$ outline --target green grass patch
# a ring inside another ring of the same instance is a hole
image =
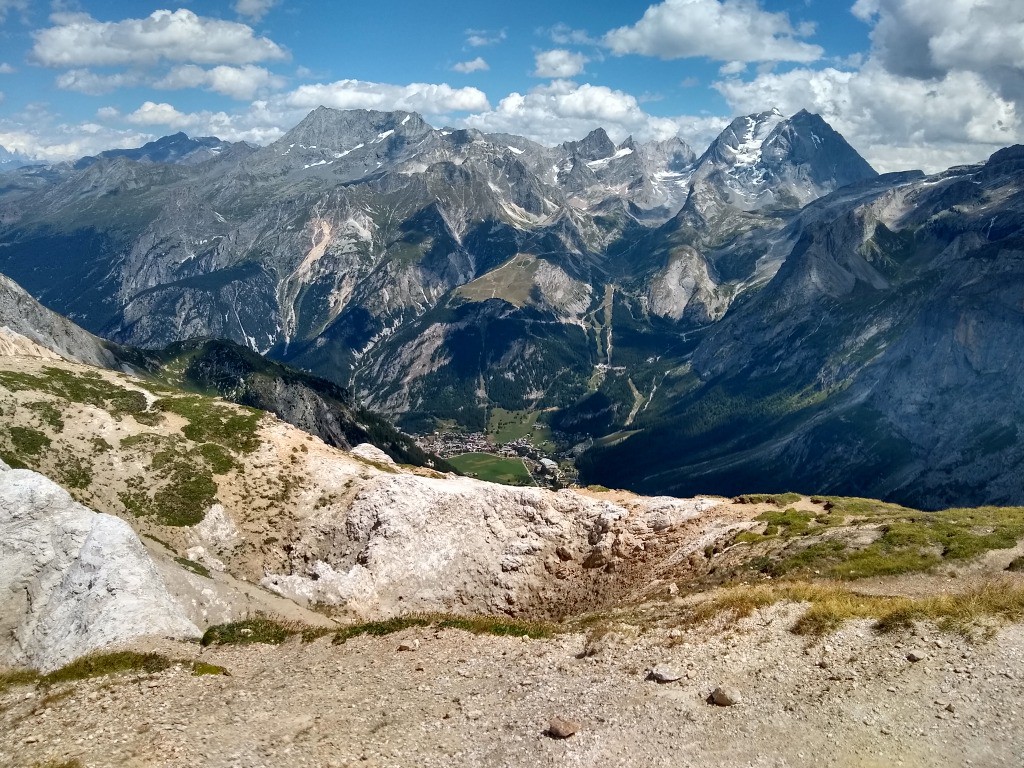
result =
[[[228,450],[222,446],[214,443],[204,443],[199,448],[199,452],[207,462],[214,474],[221,475],[227,474],[236,467],[236,462],[234,458]]]
[[[91,405],[107,411],[116,417],[144,413],[147,409],[147,397],[140,391],[119,386],[109,381],[101,374],[89,371],[71,371],[51,366],[43,369],[39,375],[6,371],[0,372],[0,385],[12,391],[23,391],[32,390],[49,394],[70,402]]]
[[[36,456],[51,445],[51,440],[43,433],[32,428],[20,426],[9,426],[7,430],[10,440],[16,452],[21,455]]]
[[[863,499],[830,498],[823,501],[821,512],[804,512],[792,509],[762,514],[757,519],[766,524],[763,532],[744,532],[735,537],[734,542],[751,546],[753,555],[748,562],[749,566],[775,577],[791,575],[815,575],[844,580],[927,571],[946,563],[970,560],[993,550],[1014,548],[1024,537],[1024,508],[988,507],[922,512],[891,504]],[[859,535],[856,544],[850,542],[859,529],[875,533],[868,543]],[[817,535],[833,529],[825,539]],[[777,542],[787,542],[780,549]]]
[[[506,458],[485,453],[467,453],[447,459],[462,474],[483,480],[507,485],[520,486],[535,485],[532,477],[521,459]]]
[[[341,644],[352,638],[363,635],[384,636],[415,627],[430,627],[438,629],[457,629],[476,634],[519,637],[542,638],[551,637],[555,632],[554,625],[542,622],[534,622],[495,616],[462,616],[440,613],[423,613],[406,615],[385,620],[351,625],[334,633],[333,644]]]
[[[70,682],[115,674],[131,673],[144,674],[153,674],[167,670],[178,662],[157,653],[141,653],[133,651],[121,651],[108,653],[95,653],[82,657],[55,671],[42,676],[39,681],[45,684],[53,684]]]
[[[20,686],[34,685],[40,681],[40,675],[37,671],[29,669],[9,669],[11,670],[0,671],[0,695],[12,688]]]
[[[482,302],[494,298],[499,298],[517,307],[522,307],[530,300],[539,263],[534,256],[523,254],[517,254],[505,264],[458,288],[454,294],[471,302]]]
[[[184,557],[175,557],[174,561],[187,570],[206,578],[212,578],[211,573],[207,567],[199,563]]]
[[[178,415],[190,422],[182,431],[187,438],[200,443],[216,443],[236,453],[249,454],[261,444],[256,430],[263,413],[254,409],[238,406],[230,407],[203,396],[183,396],[159,399],[155,405],[157,409]]]
[[[996,580],[964,592],[926,597],[880,596],[859,594],[837,583],[796,581],[775,584],[742,585],[729,588],[690,608],[675,623],[685,626],[700,626],[717,619],[730,623],[749,616],[756,611],[781,602],[809,603],[808,607],[790,629],[796,634],[818,636],[833,632],[848,620],[871,619],[875,630],[882,633],[910,627],[917,621],[931,621],[943,631],[969,636],[980,628],[990,628],[991,621],[1018,622],[1024,619],[1024,587],[1011,582]]]
[[[231,676],[227,669],[221,666],[200,661],[196,661],[192,663],[192,672],[193,676],[204,676],[208,675],[223,676]]]
[[[42,421],[58,432],[63,430],[64,424],[61,410],[51,403],[44,401],[26,403],[24,407],[36,414]]]
[[[151,506],[149,512],[163,525],[179,527],[192,526],[202,521],[206,511],[216,500],[217,487],[208,470],[204,472],[190,472],[186,468],[173,473],[168,484],[153,494]]]
[[[734,501],[743,504],[771,504],[780,507],[785,507],[799,501],[803,498],[800,493],[786,492],[779,494],[746,494],[735,497]]]
[[[31,469],[27,464],[11,452],[0,450],[0,459],[12,469]]]
[[[93,482],[93,475],[91,463],[73,454],[62,456],[58,470],[58,473],[63,485],[70,488],[81,489],[87,488]]]
[[[294,635],[302,635],[304,640],[309,641],[330,633],[331,629],[310,626],[299,622],[276,619],[264,616],[260,616],[240,621],[212,626],[204,634],[200,641],[202,646],[219,645],[237,645],[262,644],[279,645]]]
[[[524,437],[533,438],[535,433],[534,427],[540,412],[532,411],[510,411],[496,406],[490,412],[488,420],[487,433],[497,444],[502,445]]]

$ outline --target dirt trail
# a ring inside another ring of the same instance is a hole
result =
[[[232,676],[195,676],[181,667],[152,677],[97,680],[45,692],[20,687],[0,696],[0,766],[28,766],[77,757],[83,766],[416,766],[843,766],[1017,766],[1024,749],[1024,718],[1019,708],[1024,692],[1024,626],[1007,627],[992,640],[978,644],[923,628],[918,634],[878,636],[863,624],[852,624],[824,641],[809,642],[786,631],[797,609],[776,607],[726,631],[694,630],[676,637],[661,629],[638,635],[636,626],[597,640],[576,634],[541,640],[473,636],[459,631],[410,630],[382,638],[360,637],[336,647],[327,638],[308,644],[202,649],[195,645],[157,644],[168,655],[224,665]],[[543,733],[554,714],[579,722],[580,732],[566,740],[554,740]],[[736,707],[713,707],[706,698],[719,684],[736,687],[743,699]],[[662,685],[644,678],[653,665],[677,672],[679,681]],[[905,657],[914,648],[927,658],[915,664]],[[397,651],[399,645],[417,642],[418,651]]]

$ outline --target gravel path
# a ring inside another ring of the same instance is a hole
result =
[[[864,624],[852,624],[822,641],[808,642],[787,632],[797,608],[774,608],[725,631],[623,633],[589,645],[596,655],[579,658],[588,639],[579,634],[541,640],[473,636],[459,631],[410,630],[382,638],[361,637],[334,647],[327,638],[308,644],[201,649],[193,645],[163,644],[156,647],[169,655],[224,665],[232,676],[195,676],[181,667],[150,677],[124,677],[90,681],[49,691],[16,687],[0,697],[0,766],[29,766],[78,757],[82,766],[543,766],[1020,766],[1024,743],[1024,626],[1009,626],[987,641],[973,641],[929,631],[878,636]],[[579,723],[579,732],[561,741],[544,734],[553,715]],[[743,701],[723,708],[707,702],[717,686],[734,687]],[[663,685],[645,678],[653,666],[680,679]]]

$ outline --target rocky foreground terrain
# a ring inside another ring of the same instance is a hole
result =
[[[808,640],[788,630],[803,608],[790,604],[765,609],[738,623],[676,628],[671,620],[641,619],[614,624],[612,632],[575,631],[545,639],[476,635],[456,629],[415,628],[382,637],[360,636],[336,645],[327,637],[305,644],[298,636],[282,645],[210,646],[151,641],[134,646],[184,663],[154,674],[139,672],[46,686],[13,686],[0,697],[0,764],[110,766],[451,766],[567,765],[572,766],[1016,766],[1024,746],[1020,701],[1024,690],[1024,629],[1018,624],[1002,628],[984,642],[942,632],[929,625],[879,636],[867,621],[853,622],[827,637]],[[554,717],[568,721],[578,732],[563,740],[547,734]],[[647,607],[672,616],[685,601],[676,597]],[[735,705],[719,707],[707,699],[719,687],[731,692]],[[223,667],[225,673],[195,675],[194,662]],[[651,669],[669,682],[651,680]]]
[[[396,462],[371,444],[339,449],[269,414],[174,386],[165,379],[86,365],[7,327],[0,344],[0,766],[645,765],[1018,765],[1024,742],[1020,705],[1024,677],[1024,509],[956,509],[927,513],[871,500],[786,494],[691,498],[645,497],[599,487],[558,491],[500,486]]]

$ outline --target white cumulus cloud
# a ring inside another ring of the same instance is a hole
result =
[[[452,66],[453,70],[460,73],[467,74],[479,71],[485,71],[489,70],[489,65],[483,58],[479,56],[471,60],[459,62]]]
[[[562,49],[554,49],[537,53],[535,57],[535,65],[534,76],[549,78],[570,78],[580,74],[588,61],[587,57],[580,53]]]
[[[265,68],[252,65],[237,67],[223,65],[208,69],[193,65],[183,65],[174,68],[163,77],[154,83],[155,87],[165,89],[202,88],[239,100],[251,100],[260,90],[281,88],[285,82],[284,78],[275,75]]]
[[[55,14],[50,18],[54,25],[36,32],[32,55],[41,64],[54,67],[124,66],[151,65],[161,61],[207,64],[245,64],[262,61],[287,59],[287,52],[268,38],[256,36],[252,28],[244,24],[202,17],[185,8],[176,11],[158,10],[145,19],[127,19],[115,22],[100,22],[85,14]]]
[[[644,111],[635,97],[625,92],[587,83],[581,84],[566,80],[556,80],[523,94],[515,92],[508,95],[492,110],[471,115],[463,121],[466,125],[487,132],[504,132],[518,134],[549,145],[581,138],[595,128],[602,127],[617,141],[631,135],[641,140],[662,139],[681,134],[689,141],[702,141],[704,137],[719,132],[726,122],[720,118],[675,117],[671,118],[653,116]]]
[[[872,56],[892,73],[920,79],[940,78],[952,71],[974,71],[1006,94],[1019,98],[1024,97],[1024,4],[1017,0],[945,0],[938,4],[919,0],[858,0],[852,9],[854,14],[866,22],[874,24],[872,32]]]
[[[871,62],[859,71],[797,69],[783,74],[764,73],[749,81],[731,79],[715,84],[734,110],[740,113],[759,111],[771,105],[790,115],[802,108],[819,113],[880,171],[893,171],[917,167],[933,172],[954,164],[980,161],[1002,146],[1023,140],[1022,114],[1014,103],[1001,97],[974,72],[951,72],[939,79],[923,80],[894,74]]]
[[[277,4],[277,0],[236,0],[233,6],[236,13],[242,16],[253,19],[257,21],[261,20],[269,11],[273,7]]]
[[[486,95],[475,87],[454,88],[447,84],[412,83],[407,85],[396,85],[346,79],[331,83],[302,85],[286,96],[285,102],[289,107],[310,109],[321,105],[338,109],[353,109],[404,110],[436,115],[452,111],[482,111],[490,108]]]
[[[794,27],[787,14],[764,11],[754,0],[665,0],[659,4],[650,6],[635,24],[611,30],[604,37],[603,43],[616,55],[641,54],[666,59],[701,57],[722,61],[782,61],[809,62],[822,57],[823,48],[799,39],[813,33],[813,27],[805,24]]]
[[[493,45],[504,41],[508,35],[505,29],[496,32],[480,29],[468,29],[465,31],[466,37],[466,44],[472,47],[483,47]]]
[[[107,93],[122,88],[137,86],[142,80],[138,72],[129,72],[109,74],[99,74],[87,69],[71,69],[58,76],[56,80],[57,86],[62,89],[92,95],[97,95]]]
[[[157,103],[150,101],[146,101],[138,109],[124,117],[128,122],[138,125],[162,125],[174,128],[182,127],[191,121],[187,114],[181,112],[168,103]]]

